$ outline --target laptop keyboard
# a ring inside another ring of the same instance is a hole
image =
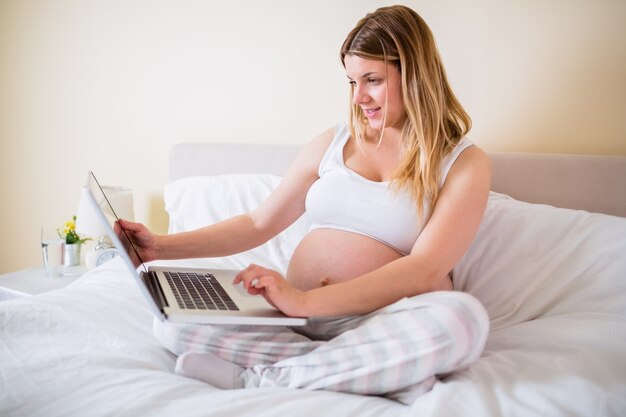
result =
[[[237,306],[226,292],[222,286],[213,275],[209,273],[203,274],[188,272],[177,272],[169,271],[164,273],[178,303],[180,308],[188,309],[207,310],[225,310],[235,311],[239,310]]]

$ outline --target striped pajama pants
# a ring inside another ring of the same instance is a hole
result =
[[[489,329],[489,320],[483,305],[469,294],[452,291],[439,291],[404,299],[367,315],[329,318],[314,318],[304,327],[177,324],[155,320],[154,329],[157,339],[177,356],[187,352],[210,352],[245,369],[241,377],[245,387],[281,387],[336,391],[372,395],[386,395],[408,404],[417,396],[431,389],[437,375],[462,369],[478,359],[484,347]]]

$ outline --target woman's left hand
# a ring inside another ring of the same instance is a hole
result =
[[[252,264],[236,275],[233,284],[243,283],[244,287],[250,294],[257,295],[261,295],[271,304],[287,316],[296,317],[304,316],[303,311],[305,296],[305,292],[299,290],[290,285],[279,272]]]

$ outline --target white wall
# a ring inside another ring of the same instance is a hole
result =
[[[266,1],[83,0],[0,0],[0,240],[0,273],[40,264],[39,227],[60,225],[75,212],[87,169],[93,169],[105,183],[134,187],[136,218],[165,233],[168,221],[162,206],[161,191],[167,177],[168,147],[180,141],[221,141],[271,143],[304,143],[321,130],[347,117],[347,83],[337,55],[344,36],[365,13],[390,2],[366,0]],[[576,153],[626,154],[626,33],[626,3],[622,0],[447,0],[403,2],[421,13],[433,29],[455,90],[475,121],[471,139],[488,150]]]

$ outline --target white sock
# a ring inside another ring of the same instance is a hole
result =
[[[245,369],[231,362],[229,362],[211,353],[205,352],[188,352],[178,357],[175,369],[176,374],[200,380],[222,389],[229,389],[242,388],[244,383],[240,380],[240,376]]]

